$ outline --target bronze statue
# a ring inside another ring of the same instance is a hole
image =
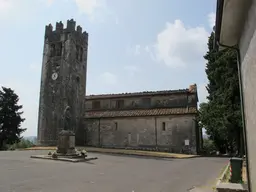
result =
[[[71,117],[70,110],[70,106],[67,106],[64,111],[64,116],[63,114],[64,122],[64,130],[72,130],[71,127]]]

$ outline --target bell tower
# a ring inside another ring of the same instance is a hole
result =
[[[84,128],[83,124],[84,104],[84,100],[86,93],[87,54],[88,46],[88,32],[83,32],[80,26],[76,26],[76,22],[72,19],[67,21],[67,25],[65,29],[62,22],[57,22],[54,31],[51,24],[47,25],[45,31],[43,57],[41,77],[41,81],[39,105],[38,126],[38,141],[39,145],[57,145],[58,134],[63,127],[63,113],[66,106],[70,106],[72,131],[74,130],[76,137],[76,145],[84,145]]]

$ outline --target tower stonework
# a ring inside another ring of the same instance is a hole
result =
[[[76,145],[85,145],[85,132],[83,124],[84,106],[84,100],[86,92],[87,53],[88,47],[88,32],[82,32],[82,28],[79,26],[76,27],[76,22],[72,19],[67,21],[67,25],[65,29],[62,22],[58,22],[57,21],[55,31],[50,23],[45,29],[43,57],[39,106],[38,129],[38,145],[57,145],[58,134],[63,128],[63,113],[66,106],[70,106],[71,118],[71,129],[76,133]]]

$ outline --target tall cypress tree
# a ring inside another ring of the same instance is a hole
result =
[[[212,32],[209,38],[208,45],[208,51],[204,57],[207,61],[206,72],[209,82],[207,86],[207,90],[209,94],[208,99],[208,103],[202,103],[200,106],[200,125],[206,129],[207,133],[214,142],[217,148],[223,153],[227,151],[233,153],[240,150],[241,143],[240,142],[242,122],[241,118],[240,97],[239,82],[238,73],[236,52],[231,49],[227,49],[223,51],[219,51],[215,50],[213,46],[214,32]]]
[[[19,110],[23,109],[22,108],[22,105],[18,105],[19,98],[17,94],[15,94],[13,90],[9,88],[2,87],[2,90],[0,90],[0,149],[4,148],[6,144],[12,144],[16,142],[19,142],[21,138],[21,133],[22,133],[27,129],[21,128],[21,124],[25,119],[21,117],[21,116],[23,112]]]

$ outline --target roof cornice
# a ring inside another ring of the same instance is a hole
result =
[[[218,45],[220,38],[220,34],[221,30],[222,20],[223,10],[224,0],[217,0],[216,15],[215,28],[214,26],[215,30],[214,44],[214,48],[217,49],[218,49]]]

